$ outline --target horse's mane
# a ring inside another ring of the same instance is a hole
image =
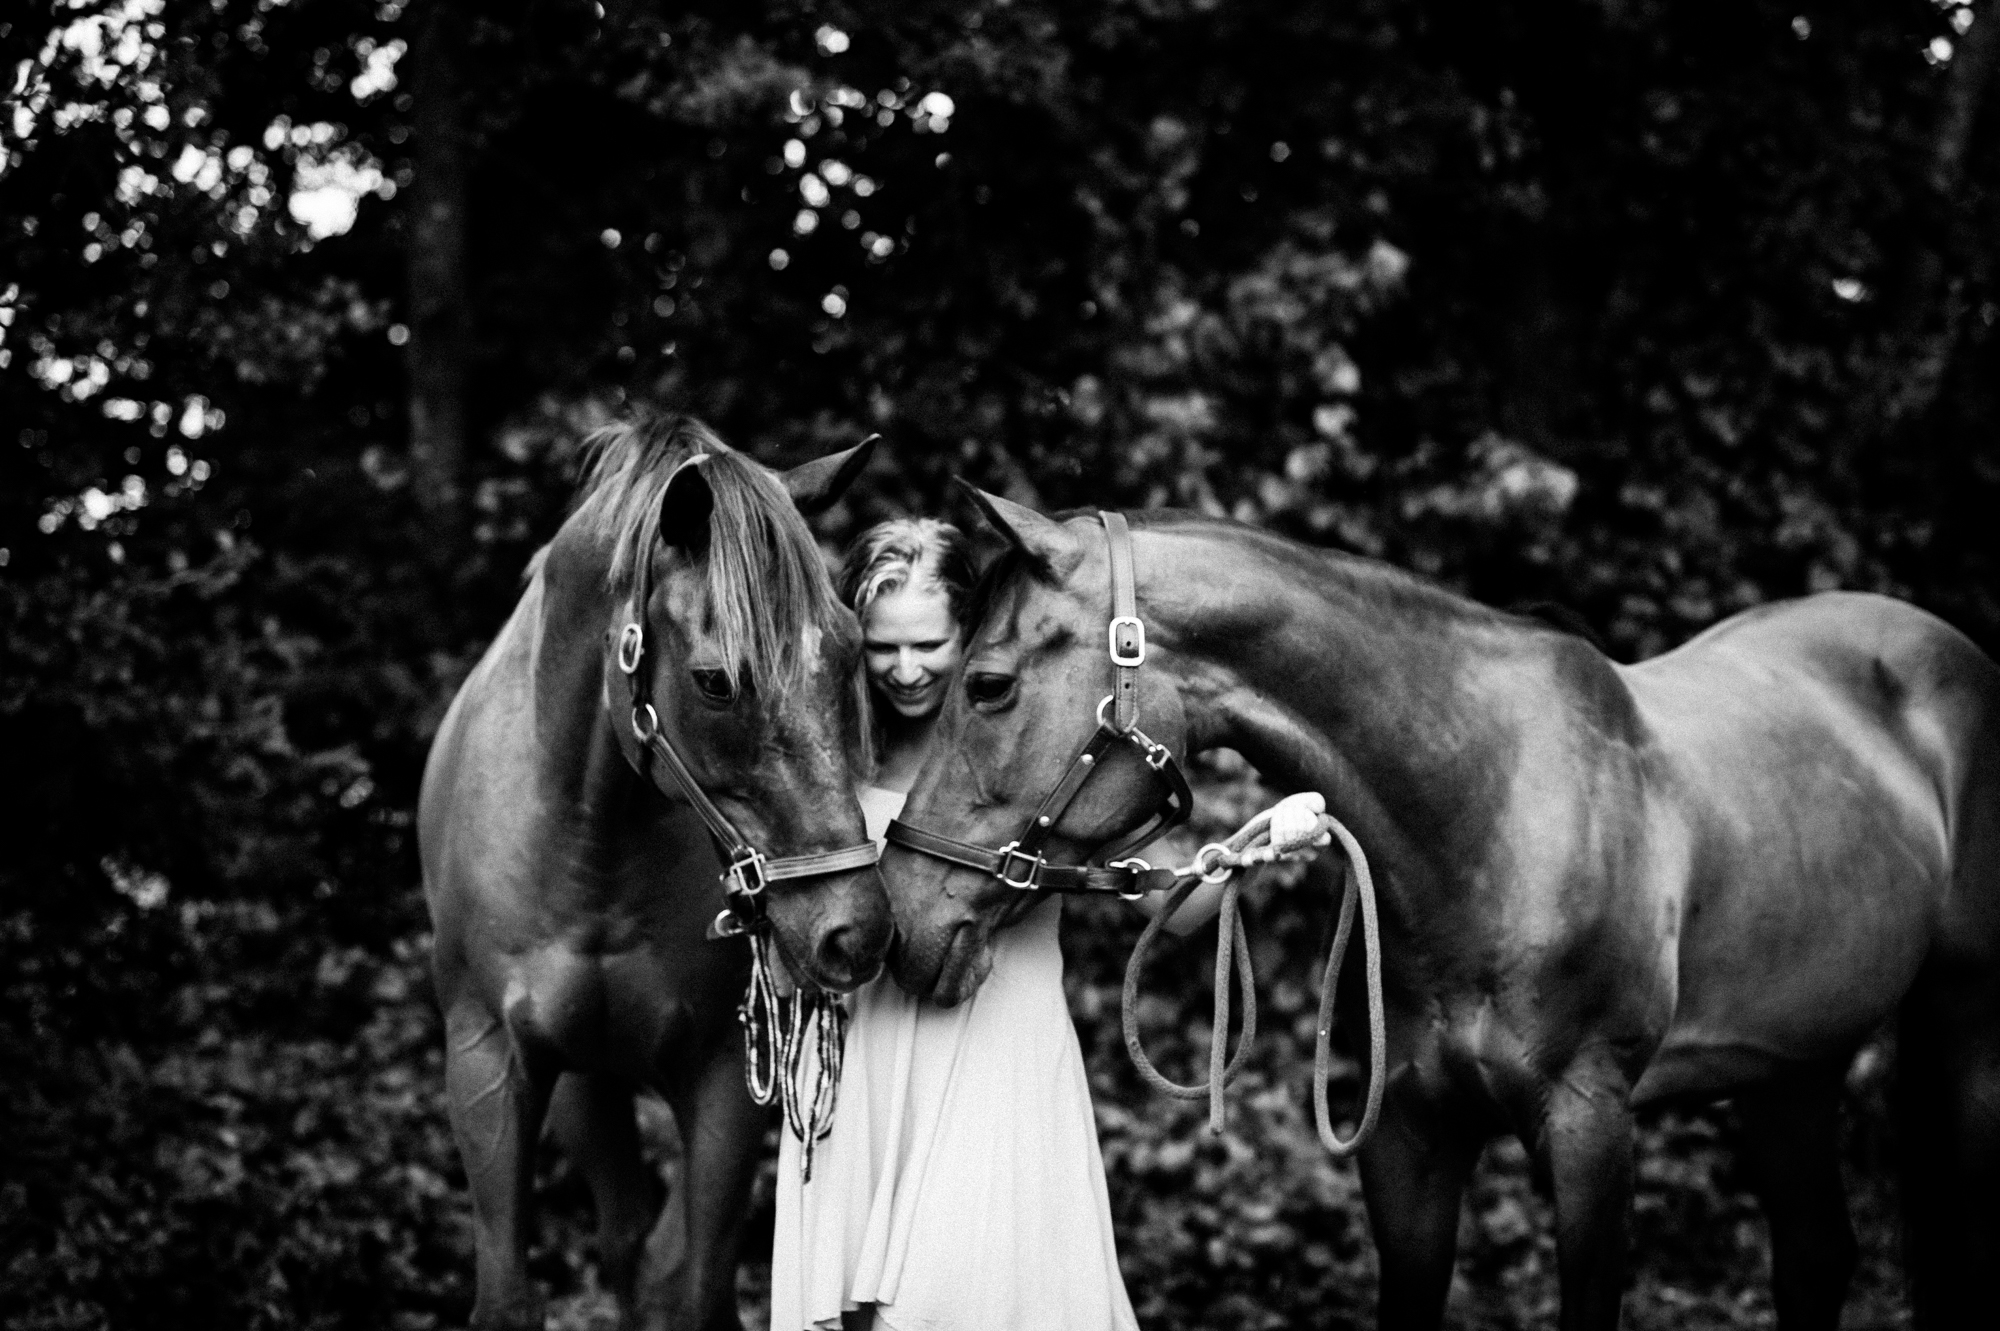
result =
[[[1128,511],[1125,516],[1135,531],[1151,528],[1206,528],[1262,549],[1284,562],[1310,561],[1310,568],[1300,568],[1308,577],[1333,577],[1410,625],[1480,624],[1500,627],[1550,629],[1580,637],[1598,646],[1594,633],[1571,611],[1561,618],[1540,606],[1512,613],[1487,606],[1385,562],[1325,547],[1306,546],[1275,533],[1235,521],[1172,509]],[[969,597],[965,622],[970,632],[983,624],[998,597],[1019,575],[1029,571],[1029,560],[1011,547],[989,561]],[[1048,515],[1054,522],[1095,513],[1095,509],[1076,509]]]
[[[608,554],[606,582],[614,596],[629,593],[640,565],[660,539],[660,504],[668,482],[680,466],[696,458],[713,497],[709,541],[700,561],[707,575],[702,629],[716,641],[724,668],[735,681],[740,669],[759,691],[797,686],[810,664],[809,644],[836,625],[842,610],[816,542],[779,479],[766,468],[726,445],[708,426],[684,414],[649,414],[595,431],[585,442],[586,468],[571,523]]]

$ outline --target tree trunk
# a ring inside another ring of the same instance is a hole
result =
[[[1905,421],[1922,418],[1936,402],[1958,339],[1960,320],[1945,308],[1961,187],[1975,129],[1996,62],[2000,64],[2000,0],[1987,0],[1953,55],[1941,101],[1936,129],[1919,191],[1911,200],[1911,239],[1896,286],[1889,294],[1888,342],[1873,395],[1877,430],[1886,434]]]
[[[455,535],[462,521],[466,468],[465,384],[470,338],[466,272],[466,140],[461,89],[461,71],[467,32],[465,16],[452,0],[424,0],[415,15],[411,60],[415,76],[412,89],[413,177],[407,218],[406,253],[410,338],[407,350],[409,443],[414,481],[422,504],[446,524],[444,535]]]

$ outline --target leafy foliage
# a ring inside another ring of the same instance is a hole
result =
[[[1889,589],[1939,610],[1984,644],[2000,640],[1995,553],[1993,169],[1977,39],[1990,6],[1908,0],[1870,10],[1792,5],[1104,0],[654,6],[525,0],[476,7],[458,40],[469,231],[464,511],[441,517],[412,464],[404,360],[415,317],[406,264],[427,234],[410,207],[422,22],[440,0],[37,0],[0,25],[0,753],[8,855],[0,866],[0,1041],[17,1132],[4,1148],[7,1316],[29,1326],[181,1321],[343,1325],[457,1316],[467,1267],[454,1163],[439,1128],[410,823],[426,740],[566,502],[576,438],[634,399],[677,400],[765,459],[791,461],[879,429],[890,447],[822,529],[831,544],[886,512],[941,508],[953,473],[1033,503],[1187,504],[1392,560],[1494,602],[1566,602],[1622,657],[1653,653],[1735,608],[1824,586]],[[1072,961],[1133,1275],[1150,1324],[1258,1325],[1361,1308],[1370,1278],[1351,1177],[1318,1163],[1297,1117],[1298,1033],[1260,1053],[1231,1138],[1207,1143],[1178,1109],[1144,1103],[1119,1067],[1105,996],[1130,925],[1098,920]],[[1710,1118],[1648,1128],[1641,1318],[1722,1325],[1754,1315],[1754,1240]],[[1547,1303],[1545,1229],[1515,1159],[1492,1159],[1468,1216],[1465,1306],[1498,1326]],[[1325,905],[1273,886],[1256,903],[1269,1006],[1295,1021]],[[1852,1116],[1874,1298],[1891,1287],[1876,1084],[1863,1077]],[[558,1172],[547,1278],[575,1286],[577,1200]],[[1158,997],[1152,1023],[1170,1057],[1197,1047],[1201,1000]],[[1157,994],[1206,990],[1164,966]]]

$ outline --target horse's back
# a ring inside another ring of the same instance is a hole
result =
[[[1875,780],[1891,784],[1902,802],[1924,808],[1941,868],[1962,855],[1967,802],[1981,786],[1974,765],[1992,761],[1996,727],[2000,727],[2000,667],[1963,634],[1939,618],[1907,602],[1868,593],[1831,592],[1748,610],[1716,625],[1676,650],[1625,672],[1641,694],[1676,696],[1676,706],[1654,708],[1647,717],[1657,730],[1699,737],[1683,755],[1726,759],[1727,764],[1754,776],[1761,756],[1744,749],[1739,726],[1766,733],[1785,762],[1828,761],[1841,752],[1862,760]],[[1734,784],[1712,769],[1708,776],[1719,786]]]
[[[2000,670],[1964,636],[1919,608],[1883,596],[1831,593],[1752,610],[1722,623],[1675,651],[1623,672],[1652,736],[1662,826],[1686,844],[1689,869],[1681,918],[1679,1001],[1672,1030],[1648,1081],[1670,1089],[1703,1088],[1779,1064],[1830,1056],[1880,1023],[1939,948],[1971,947],[2000,954],[2000,878],[1994,824],[2000,741]]]

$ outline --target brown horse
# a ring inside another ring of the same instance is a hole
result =
[[[1912,1285],[1921,1326],[1956,1326],[1984,1264],[2000,1256],[2000,669],[1964,637],[1923,611],[1877,595],[1827,594],[1745,612],[1662,658],[1621,668],[1580,638],[1485,608],[1382,565],[1221,521],[1151,512],[1133,517],[1138,610],[1151,642],[1113,634],[1111,651],[1145,658],[1137,720],[1176,754],[1232,746],[1280,788],[1320,790],[1372,859],[1380,898],[1388,1020],[1387,1102],[1359,1162],[1381,1263],[1381,1325],[1438,1327],[1452,1275],[1461,1193],[1483,1142],[1500,1131],[1518,1134],[1554,1197],[1564,1328],[1615,1327],[1623,1289],[1635,1105],[1733,1097],[1771,1231],[1776,1305],[1784,1331],[1835,1327],[1856,1251],[1838,1170],[1835,1115],[1844,1070],[1861,1041],[1900,1013],[1900,1103]],[[1015,837],[1093,727],[1110,687],[1108,529],[1089,516],[1060,521],[981,495],[984,514],[1013,546],[986,583],[960,677],[902,818],[911,825],[983,847]],[[903,987],[950,1004],[974,992],[990,963],[992,928],[1024,894],[994,876],[892,843],[882,867],[902,939],[891,962]],[[1160,798],[1143,745],[1114,744],[1050,831],[1048,858],[1076,863],[1135,824]]]
[[[436,935],[435,978],[447,1025],[447,1093],[477,1217],[477,1326],[541,1328],[543,1309],[526,1269],[533,1150],[546,1111],[596,1199],[602,1268],[629,1324],[736,1328],[735,1265],[748,1188],[769,1115],[748,1097],[735,1007],[745,991],[749,955],[742,939],[704,940],[724,900],[708,828],[634,733],[647,707],[704,792],[757,850],[790,857],[866,842],[852,764],[862,736],[858,624],[837,599],[802,516],[832,502],[865,462],[867,445],[776,476],[686,418],[659,418],[602,433],[577,509],[537,559],[518,607],[456,697],[430,752],[419,809],[422,865]],[[872,867],[773,883],[758,899],[791,973],[826,991],[847,991],[877,973],[891,930],[879,874]],[[687,1150],[678,1204],[661,1209],[640,1157],[632,1101],[637,1088],[657,1090],[672,1108]],[[629,683],[618,659],[626,638],[648,644],[649,688]]]

